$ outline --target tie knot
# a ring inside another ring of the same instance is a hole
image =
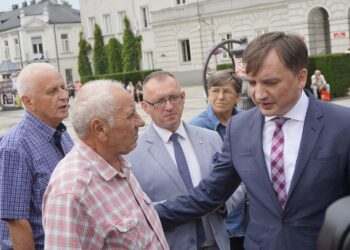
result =
[[[277,127],[281,128],[288,119],[289,118],[283,117],[277,117],[274,119],[275,123],[276,127]]]
[[[176,133],[172,133],[172,135],[170,137],[171,140],[174,141],[178,141],[178,134]]]

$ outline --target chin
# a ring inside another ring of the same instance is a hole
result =
[[[276,115],[274,114],[275,112],[271,110],[267,110],[265,109],[259,108],[260,113],[265,116],[272,116]]]

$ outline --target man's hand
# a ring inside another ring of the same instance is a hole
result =
[[[35,246],[32,228],[28,220],[6,220],[7,225],[9,229],[10,236],[12,241],[13,249],[16,250],[28,250],[35,250]]]

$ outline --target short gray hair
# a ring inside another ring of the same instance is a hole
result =
[[[25,96],[31,96],[33,93],[33,89],[35,85],[36,81],[40,80],[39,79],[35,79],[35,73],[39,71],[52,70],[56,71],[59,73],[56,68],[52,65],[48,63],[31,63],[23,68],[18,75],[16,83],[17,83],[17,87],[18,93],[20,97]]]
[[[83,86],[78,92],[70,109],[70,121],[77,135],[80,139],[84,139],[87,135],[89,130],[91,119],[98,117],[102,119],[107,122],[109,126],[114,126],[114,122],[112,116],[119,108],[116,103],[111,94],[111,88],[116,87],[123,89],[122,84],[118,82],[110,80],[95,80],[97,81],[92,81],[85,84]]]

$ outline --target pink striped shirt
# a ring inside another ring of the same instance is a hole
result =
[[[125,159],[120,159],[123,166],[123,171],[119,172],[111,166],[94,151],[80,140],[58,165],[53,173],[44,196],[43,207],[43,223],[45,234],[45,249],[169,249],[158,216],[146,194],[142,191],[136,179],[130,170],[129,164]]]

